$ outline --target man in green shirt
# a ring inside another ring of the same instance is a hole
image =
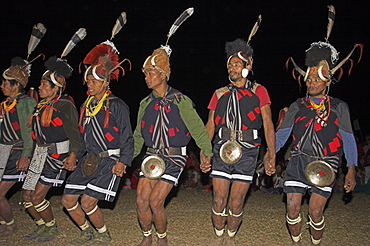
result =
[[[186,150],[186,146],[192,136],[200,150],[201,162],[209,164],[212,151],[211,143],[204,125],[197,113],[191,99],[167,84],[170,76],[169,56],[170,46],[163,46],[154,51],[152,55],[148,57],[144,64],[143,69],[147,86],[154,91],[141,101],[138,115],[137,124],[134,134],[134,158],[139,154],[144,143],[147,149],[140,174],[140,178],[137,189],[137,207],[139,223],[143,231],[144,236],[140,245],[152,245],[152,239],[151,230],[153,221],[156,228],[158,240],[158,245],[167,245],[167,218],[164,206],[164,202],[172,187],[178,185],[178,180],[185,166],[187,157]],[[160,159],[165,164],[164,172],[154,177],[148,174],[148,169],[154,172],[158,169],[157,160],[152,157]]]
[[[28,120],[36,104],[34,99],[25,95],[25,88],[27,84],[30,73],[30,65],[20,57],[14,57],[11,62],[11,66],[3,72],[1,88],[3,94],[8,97],[1,103],[0,112],[0,203],[0,236],[4,237],[9,236],[16,232],[17,228],[13,217],[10,205],[5,196],[11,187],[16,183],[24,180],[30,162],[30,158],[32,154],[33,146],[33,141],[31,137],[31,127],[27,125]]]

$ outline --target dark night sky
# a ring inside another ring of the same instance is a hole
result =
[[[297,82],[291,77],[291,72],[284,69],[285,60],[292,55],[298,64],[304,69],[304,52],[312,42],[323,41],[326,34],[327,18],[327,4],[334,4],[337,12],[335,24],[329,42],[340,51],[340,58],[344,57],[355,43],[363,43],[365,47],[362,61],[355,66],[351,76],[344,75],[341,81],[331,87],[330,94],[347,102],[350,106],[352,119],[359,119],[363,134],[370,133],[369,92],[370,88],[367,73],[370,68],[370,17],[370,2],[361,0],[343,1],[281,1],[277,0],[233,1],[140,1],[106,0],[74,1],[15,0],[0,2],[1,13],[0,18],[1,31],[0,70],[2,71],[8,67],[12,57],[17,56],[26,57],[28,40],[34,23],[42,22],[48,30],[44,38],[31,56],[43,53],[47,56],[60,55],[72,35],[81,27],[87,28],[87,37],[77,45],[66,58],[74,70],[73,77],[69,79],[66,91],[73,96],[78,107],[84,100],[86,88],[82,84],[82,77],[78,72],[78,67],[87,52],[96,45],[110,38],[112,28],[121,11],[127,12],[127,23],[113,41],[120,52],[121,59],[126,58],[131,59],[133,70],[128,72],[126,63],[126,75],[111,85],[113,92],[124,100],[130,106],[132,121],[134,125],[140,100],[150,93],[145,84],[141,68],[145,59],[156,48],[165,43],[168,30],[180,13],[190,6],[195,8],[194,14],[178,30],[169,42],[173,52],[170,59],[172,72],[169,84],[191,97],[201,117],[206,120],[208,111],[206,107],[214,90],[228,83],[226,68],[225,42],[241,38],[247,39],[258,15],[262,14],[262,25],[250,43],[255,51],[254,78],[268,89],[272,102],[273,120],[276,121],[279,110],[305,93],[305,88],[300,92]],[[37,87],[41,76],[44,71],[43,60],[34,61],[29,86]],[[353,57],[358,58],[358,51]]]

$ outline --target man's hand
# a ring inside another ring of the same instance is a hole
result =
[[[201,150],[200,153],[200,159],[201,161],[200,168],[202,172],[206,173],[211,170],[211,157],[207,156],[204,155],[203,150]]]
[[[352,191],[353,191],[356,185],[355,174],[355,166],[349,166],[348,169],[347,175],[345,177],[344,188],[347,194],[348,193]]]
[[[63,168],[69,171],[74,171],[76,167],[76,154],[73,152],[71,152],[69,156],[64,159],[63,162],[64,163],[62,167]]]
[[[275,153],[272,153],[268,150],[265,155],[263,159],[263,161],[265,169],[265,173],[269,176],[273,175],[276,171],[275,166],[275,157],[276,157]]]
[[[116,164],[114,165],[112,169],[112,173],[116,175],[117,176],[122,177],[126,172],[126,167],[128,167],[124,164],[120,162],[118,161],[120,160],[116,160]]]
[[[27,171],[28,168],[30,163],[30,159],[27,157],[22,156],[16,163],[16,167],[17,171]]]

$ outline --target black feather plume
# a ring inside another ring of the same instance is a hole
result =
[[[11,59],[11,66],[22,66],[27,65],[27,62],[20,57],[15,57]]]
[[[45,66],[51,73],[55,71],[57,75],[62,76],[66,78],[69,78],[72,74],[72,69],[64,59],[57,58],[56,56],[52,56],[45,62]]]
[[[242,52],[242,54],[247,56],[248,57],[249,57],[253,55],[253,50],[250,45],[246,44],[248,43],[242,39],[236,39],[236,40],[231,42],[227,42],[225,47],[225,51],[227,55],[227,59],[228,58],[232,55],[240,51]]]

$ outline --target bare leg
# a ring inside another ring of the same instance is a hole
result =
[[[85,222],[86,221],[85,214],[78,202],[79,195],[74,195],[65,194],[62,198],[62,203],[63,205],[67,210],[72,218],[76,223],[78,226],[82,226]]]
[[[301,221],[300,212],[302,198],[302,194],[300,193],[287,193],[287,215],[288,227],[293,240],[293,244],[291,245],[295,245],[300,246],[301,244],[300,236],[301,232],[301,224],[300,219]]]
[[[227,246],[231,246],[235,245],[234,240],[235,235],[242,221],[243,209],[243,208],[245,197],[250,186],[250,183],[247,183],[235,181],[232,184],[230,194],[228,205],[229,205],[229,214],[227,218],[228,236],[226,239],[226,244]]]
[[[236,181],[234,181],[232,185],[230,194],[229,203],[229,210],[233,213],[231,214],[236,215],[238,216],[233,216],[229,214],[227,222],[228,226],[228,230],[236,232],[242,220],[242,216],[243,208],[245,197],[250,186],[250,184]]]
[[[325,205],[327,201],[328,200],[324,197],[315,193],[313,193],[310,199],[309,206],[309,215],[312,221],[309,222],[310,224],[311,239],[313,244],[316,245],[320,245],[320,242],[323,234],[323,230],[325,226],[323,214]]]
[[[5,222],[9,222],[14,219],[13,218],[13,217],[10,205],[8,201],[5,196],[9,190],[15,183],[15,181],[1,181],[0,184],[0,215],[4,220]]]
[[[137,198],[136,202],[137,206],[137,214],[139,223],[144,234],[142,241],[138,246],[148,246],[152,245],[152,237],[151,233],[153,216],[150,207],[150,195],[155,185],[158,181],[145,178],[140,178],[137,189]]]
[[[219,215],[220,213],[227,214],[226,205],[227,207],[227,201],[229,193],[230,181],[224,179],[214,178],[212,179],[213,189],[213,206],[212,208],[214,212],[212,214],[212,221],[214,226],[217,230],[221,230],[224,229],[226,223],[227,217],[222,215]]]
[[[212,178],[213,190],[213,196],[212,213],[211,217],[215,233],[215,237],[214,241],[209,246],[215,246],[222,245],[224,240],[224,232],[228,214],[226,209],[228,196],[229,196],[230,181],[224,179],[216,178]]]
[[[153,221],[155,225],[157,231],[158,241],[157,245],[160,246],[166,246],[167,244],[167,238],[166,234],[167,228],[167,216],[166,211],[164,207],[164,203],[167,196],[173,187],[173,185],[169,183],[163,181],[159,181],[154,187],[152,190],[150,197],[150,207],[153,214]]]
[[[0,184],[0,217],[4,224],[1,225],[0,230],[0,236],[5,237],[9,236],[15,233],[17,229],[17,227],[14,221],[14,220],[11,208],[9,203],[5,196],[9,190],[15,183],[15,181],[1,181]]]
[[[35,207],[40,204],[44,201],[45,197],[49,190],[50,190],[51,186],[45,185],[39,182],[38,182],[34,191],[31,192],[31,199],[34,206]],[[37,212],[43,219],[46,223],[47,223],[53,220],[54,218],[51,206],[47,206],[45,209],[39,212]],[[28,210],[32,210],[32,207],[31,209]],[[37,216],[38,215],[34,216],[37,217]]]

